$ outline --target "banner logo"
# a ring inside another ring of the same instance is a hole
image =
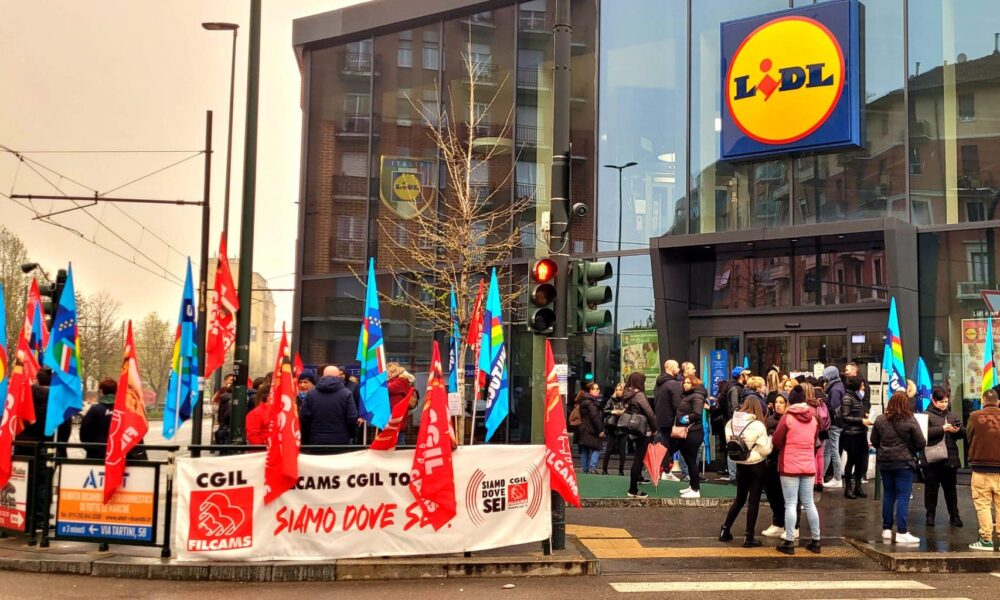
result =
[[[523,510],[528,518],[533,519],[537,516],[542,503],[542,480],[544,467],[536,467],[523,476],[493,478],[487,479],[485,473],[477,468],[468,482],[465,500],[466,508],[472,522],[478,527],[485,524],[488,515],[518,510]]]
[[[253,546],[253,487],[239,487],[227,489],[191,492],[190,531],[187,546],[187,551],[211,551],[247,548]]]
[[[830,149],[860,145],[860,81],[858,65],[858,37],[859,9],[855,0],[843,0],[790,11],[724,23],[722,27],[723,95],[722,143],[723,157],[728,159],[782,153],[797,150]]]
[[[424,211],[435,200],[437,193],[437,166],[434,159],[425,159],[383,156],[381,160],[380,177],[380,198],[385,206],[402,219],[412,219]]]

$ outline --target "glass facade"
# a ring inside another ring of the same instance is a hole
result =
[[[692,335],[680,358],[702,359],[711,350],[727,350],[730,364],[744,357],[762,367],[780,362],[786,370],[809,370],[814,363],[878,362],[885,316],[851,321],[836,331],[748,329],[738,319],[775,313],[774,328],[782,328],[781,314],[863,314],[886,310],[890,296],[913,292],[905,271],[920,283],[913,306],[919,317],[919,347],[936,383],[948,384],[968,404],[975,395],[984,313],[979,290],[997,287],[995,231],[999,199],[1000,107],[991,94],[1000,87],[1000,16],[990,0],[862,0],[862,149],[734,162],[720,160],[720,23],[818,2],[811,0],[574,0],[570,109],[572,152],[571,200],[590,204],[590,215],[571,224],[572,256],[612,261],[615,325],[571,341],[571,363],[606,382],[613,373],[614,332],[634,329],[676,327],[658,313],[658,301],[675,302],[700,322],[729,315],[726,326]],[[528,202],[515,224],[519,239],[502,279],[510,290],[522,289],[531,260],[546,253],[542,220],[550,205],[553,113],[552,50],[553,0],[502,3],[486,12],[410,21],[403,30],[386,21],[377,34],[305,46],[308,113],[303,208],[300,321],[302,343],[314,362],[353,362],[362,289],[354,274],[374,255],[380,267],[392,264],[387,240],[424,243],[411,229],[406,210],[435,210],[449,190],[440,155],[426,134],[427,122],[475,122],[477,136],[507,142],[511,150],[476,164],[472,185],[493,203]],[[530,370],[541,345],[524,328],[526,297],[523,293],[506,318],[517,395],[508,439],[528,440]],[[384,308],[389,354],[415,370],[425,363],[431,328],[406,307]],[[662,236],[683,250],[669,255],[690,267],[669,284],[686,288],[654,290],[649,242]],[[384,170],[400,165],[419,173],[418,207],[385,201]],[[900,255],[882,218],[916,227],[916,254]],[[474,63],[483,95],[470,102],[463,57]],[[783,239],[755,246],[742,239],[765,239],[778,227]],[[864,235],[843,239],[844,226],[858,224]]]

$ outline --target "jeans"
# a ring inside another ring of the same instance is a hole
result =
[[[737,473],[736,474],[737,469],[737,465],[732,459],[727,456],[726,459],[729,478],[730,481],[735,481]]]
[[[842,476],[842,470],[840,454],[840,438],[842,430],[841,428],[831,425],[829,429],[829,438],[825,441],[823,470],[824,474],[833,463],[833,476],[835,480],[840,480]]]
[[[785,507],[785,532],[782,538],[787,541],[794,541],[794,530],[797,514],[797,503],[800,503],[806,514],[812,540],[820,540],[820,522],[819,515],[813,500],[813,475],[801,476],[787,476],[781,475],[780,479]]]
[[[596,471],[599,462],[601,451],[600,449],[593,449],[582,446],[580,446],[581,460],[581,467],[584,472],[588,472],[592,470]]]
[[[630,474],[630,482],[629,493],[634,493],[638,492],[638,484],[641,478],[644,466],[643,464],[650,438],[646,436],[640,436],[634,440],[635,449]]]
[[[703,461],[704,451],[704,443],[698,447],[696,458],[696,469],[700,469],[700,467]],[[682,454],[679,462],[680,462],[681,473],[683,478],[689,478],[689,472],[687,463],[684,459]]]
[[[986,473],[973,471],[970,488],[974,507],[976,511],[979,525],[979,537],[985,541],[991,541],[996,526],[993,515],[994,510],[1000,513],[1000,473]],[[999,535],[1000,530],[996,530]]]
[[[690,487],[694,491],[700,491],[700,472],[697,459],[699,451],[703,446],[702,431],[700,429],[690,432],[686,439],[678,439],[678,448],[681,453],[682,460],[694,466],[695,467],[688,472]]]
[[[943,488],[948,513],[951,518],[958,518],[959,514],[956,484],[957,469],[948,465],[946,460],[934,464],[924,465],[923,470],[925,481],[925,492],[924,497],[926,514],[930,516],[935,515],[938,502],[939,488]]]
[[[895,523],[898,533],[908,533],[908,523],[907,518],[913,482],[913,471],[909,468],[902,469],[882,470],[881,474],[883,485],[882,514],[883,529],[892,529],[894,522],[894,511],[895,513]]]
[[[737,464],[737,487],[736,498],[727,515],[724,525],[726,529],[730,529],[744,506],[749,500],[746,528],[746,536],[750,538],[755,536],[756,523],[759,511],[761,495],[767,475],[767,467],[764,461],[749,465]]]

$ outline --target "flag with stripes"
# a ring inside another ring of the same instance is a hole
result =
[[[391,411],[389,401],[384,343],[374,266],[374,259],[370,259],[368,272],[365,309],[362,321],[356,358],[360,363],[360,398],[359,415],[367,422],[380,429],[385,428],[390,418]]]
[[[887,378],[889,394],[901,389],[906,390],[906,382],[900,329],[895,298],[893,296],[890,306],[882,364],[882,369]]]
[[[188,259],[185,283],[175,336],[172,359],[164,410],[163,435],[167,440],[172,439],[178,428],[190,418],[198,402],[199,385],[198,376],[196,313],[192,280],[191,263]]]
[[[66,283],[60,295],[56,312],[45,353],[44,362],[53,372],[49,393],[45,427],[45,436],[52,436],[59,426],[83,408],[83,387],[79,370],[80,361],[76,303],[72,266],[70,263]],[[21,332],[23,336],[31,333]]]
[[[502,310],[495,268],[491,271],[491,279],[485,307],[479,366],[480,371],[485,372],[488,380],[486,406],[485,410],[486,442],[490,440],[509,412],[508,380],[502,318]]]

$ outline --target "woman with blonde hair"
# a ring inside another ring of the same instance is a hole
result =
[[[741,396],[741,405],[747,398],[752,397],[756,399],[760,404],[762,411],[766,414],[768,404],[765,399],[767,387],[763,378],[759,376],[752,376],[747,379],[745,387]]]

